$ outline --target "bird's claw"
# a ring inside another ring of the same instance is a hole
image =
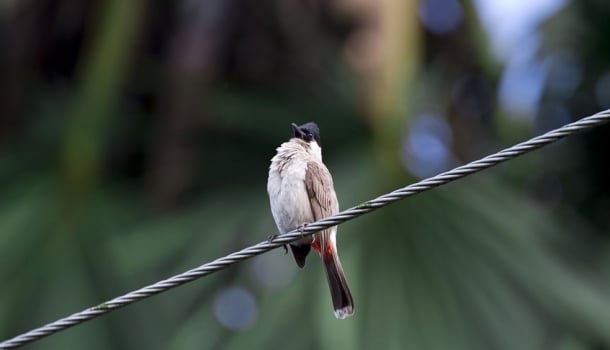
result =
[[[299,232],[300,232],[302,238],[303,237],[304,239],[305,233],[304,235],[304,230],[308,224],[306,223],[301,224],[298,228]]]
[[[267,241],[267,243],[271,244],[272,242],[273,244],[273,240],[277,238],[280,235],[276,234],[271,234],[273,235],[268,236]]]
[[[275,234],[268,236],[267,241],[269,244],[273,243],[273,240],[279,236],[278,234]],[[285,245],[283,245],[285,255],[286,254],[288,253],[288,249],[286,243]]]

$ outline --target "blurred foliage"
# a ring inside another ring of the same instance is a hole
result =
[[[575,119],[608,107],[599,103],[601,77],[610,73],[609,6],[602,1],[572,2],[542,25],[540,57],[568,51],[582,78],[572,92],[560,94],[554,84],[563,82],[565,70],[550,70],[537,114],[530,119],[512,117],[500,108],[497,96],[505,65],[494,59],[473,3],[438,0],[435,4],[456,4],[464,17],[452,31],[438,34],[421,24],[420,8],[435,1],[370,0],[300,1],[207,0],[178,2],[27,0],[0,3],[0,172],[0,340],[7,338],[265,239],[275,231],[265,194],[268,163],[276,147],[290,135],[290,123],[314,120],[321,126],[325,160],[332,173],[343,209],[414,180],[405,151],[415,116],[430,113],[442,115],[453,136],[447,140],[455,157],[443,167],[465,162],[562,124],[549,116],[561,114]],[[89,348],[94,349],[262,349],[286,347],[297,349],[605,349],[610,348],[609,168],[605,151],[610,148],[607,126],[560,143],[499,167],[393,205],[339,227],[339,247],[356,305],[355,316],[342,322],[334,318],[319,260],[310,259],[307,268],[296,272],[291,258],[277,251],[241,264],[29,345],[33,349]],[[227,288],[237,286],[253,296],[256,308],[251,321],[235,330],[219,322],[218,300]],[[278,267],[289,268],[285,285],[266,286],[259,276],[279,278]]]

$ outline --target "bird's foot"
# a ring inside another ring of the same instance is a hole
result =
[[[271,244],[272,242],[273,244],[273,240],[277,238],[280,235],[276,234],[272,234],[267,237],[267,243]]]
[[[279,236],[278,234],[274,234],[267,237],[267,243],[273,243],[273,240],[277,238]],[[288,251],[287,245],[283,245],[285,255],[286,253],[287,255]]]
[[[309,223],[304,223],[302,224],[298,227],[299,233],[300,231],[301,237],[305,238],[303,237],[305,237],[304,230],[308,224]]]

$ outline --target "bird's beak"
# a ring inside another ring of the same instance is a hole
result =
[[[299,137],[303,134],[300,128],[297,124],[293,123],[291,124],[293,128],[294,134],[295,137]]]

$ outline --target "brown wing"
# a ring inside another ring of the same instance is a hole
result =
[[[323,164],[311,160],[307,165],[305,180],[305,185],[309,198],[312,212],[315,220],[319,220],[338,213],[339,208],[338,201],[334,190],[332,178],[328,170]],[[329,229],[322,231],[316,235],[316,239],[319,239],[320,247],[323,250],[326,246],[331,231],[330,227]]]

